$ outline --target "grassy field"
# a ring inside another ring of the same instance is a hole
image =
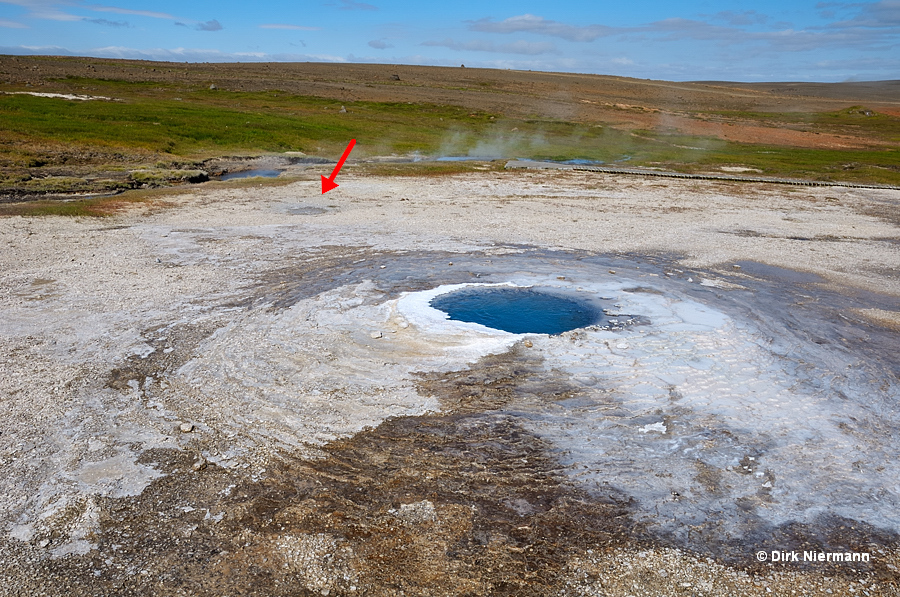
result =
[[[794,130],[848,134],[873,140],[872,149],[817,149],[730,142],[719,138],[689,135],[661,127],[631,128],[602,123],[573,122],[544,118],[513,118],[496,113],[450,105],[407,102],[338,101],[277,91],[228,91],[197,85],[71,77],[53,81],[74,92],[116,99],[81,101],[0,93],[0,193],[8,198],[70,192],[105,192],[195,180],[206,159],[221,156],[273,154],[289,151],[336,159],[350,138],[358,139],[353,160],[392,154],[428,157],[472,155],[485,158],[582,159],[633,166],[651,166],[686,172],[714,171],[726,165],[758,169],[762,175],[900,185],[900,118],[856,106],[826,113],[708,111],[692,115],[699,119],[754,123]],[[368,168],[386,174],[418,172],[435,174],[465,171],[469,166],[432,164],[428,166]]]
[[[4,153],[4,165],[30,165],[22,160],[36,157],[42,145],[51,147],[63,144],[102,149],[195,160],[223,153],[300,151],[325,154],[344,146],[349,138],[357,138],[359,144],[373,154],[382,151],[413,151],[438,146],[443,131],[455,127],[477,130],[488,117],[484,115],[469,116],[464,110],[431,106],[355,102],[347,113],[340,113],[341,105],[332,101],[274,93],[249,93],[197,90],[176,95],[164,88],[142,89],[143,85],[98,81],[93,86],[100,95],[111,94],[124,101],[70,101],[22,95],[0,96],[0,112],[3,134],[28,144],[17,157],[14,147]]]

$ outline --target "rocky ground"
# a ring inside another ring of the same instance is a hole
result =
[[[282,186],[198,187],[105,219],[9,218],[1,219],[0,428],[0,595],[900,595],[896,424],[900,365],[895,349],[900,320],[900,193],[891,190],[793,187],[621,177],[582,172],[518,171],[435,178],[341,177],[339,189],[322,196],[313,180]],[[508,335],[430,323],[410,303],[419,293],[445,284],[484,282],[553,284],[606,297],[615,311],[646,316],[646,324],[617,331],[589,330],[556,337]],[[868,554],[867,562],[772,562],[772,551]]]

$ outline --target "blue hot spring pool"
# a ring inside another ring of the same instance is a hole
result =
[[[448,314],[450,319],[478,324],[513,333],[541,333],[553,335],[598,323],[603,319],[603,313],[591,304],[572,298],[528,288],[475,287],[463,289],[435,297],[430,303],[432,307]]]

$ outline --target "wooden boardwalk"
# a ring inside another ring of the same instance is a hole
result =
[[[900,186],[830,181],[819,181],[799,179],[721,174],[691,174],[668,171],[633,168],[612,167],[599,165],[583,165],[524,160],[511,160],[504,166],[509,169],[559,169],[596,172],[603,173],[685,179],[764,183],[800,186],[837,187],[900,190]]]

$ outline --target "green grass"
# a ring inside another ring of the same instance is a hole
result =
[[[24,95],[0,95],[0,119],[3,133],[27,138],[38,143],[73,143],[85,146],[136,148],[162,154],[196,157],[229,152],[280,152],[290,150],[322,154],[342,149],[350,138],[356,138],[360,148],[372,152],[404,152],[439,147],[445,132],[455,128],[477,131],[488,123],[490,114],[471,114],[460,108],[399,103],[354,102],[345,104],[348,112],[340,114],[341,102],[274,92],[249,93],[202,90],[177,90],[154,84],[77,79],[74,92],[125,98],[120,102],[55,100]]]
[[[729,146],[725,151],[713,151],[697,160],[696,167],[736,164],[762,170],[764,175],[799,178],[824,181],[838,181],[900,185],[900,149],[864,150],[830,150],[776,147],[742,146]]]
[[[0,116],[5,130],[42,142],[57,143],[71,143],[88,146],[136,148],[181,156],[202,155],[215,152],[253,149],[259,151],[305,150],[318,141],[351,135],[354,131],[352,124],[324,115],[320,118],[305,117],[301,114],[285,114],[274,111],[247,111],[196,102],[168,100],[153,100],[120,103],[95,101],[85,102],[50,100],[25,96],[0,97]]]
[[[490,158],[583,159],[637,166],[654,166],[686,172],[714,171],[723,166],[744,166],[761,170],[763,175],[900,185],[900,118],[872,113],[859,106],[825,114],[793,113],[710,112],[697,115],[864,137],[883,143],[868,150],[801,149],[733,143],[714,138],[677,134],[661,130],[621,130],[607,126],[549,120],[505,119],[498,115],[451,106],[394,102],[343,102],[347,113],[340,113],[340,101],[293,95],[276,90],[261,92],[210,90],[206,86],[78,78],[58,80],[71,93],[109,96],[122,101],[72,101],[20,95],[0,95],[0,188],[59,192],[66,176],[75,182],[85,175],[57,171],[74,164],[110,171],[143,168],[197,169],[205,157],[296,151],[337,159],[352,137],[358,141],[353,157],[419,152],[422,156],[475,155]],[[441,163],[427,166],[403,167],[388,165],[367,167],[370,173],[439,175],[469,171],[476,167],[465,163]],[[66,206],[65,210],[92,209],[89,204]]]
[[[57,216],[80,217],[104,217],[112,215],[128,207],[146,202],[144,198],[136,197],[129,198],[123,197],[102,197],[68,201],[61,201],[43,200],[20,203],[0,204],[0,216]]]
[[[900,143],[900,117],[879,113],[861,106],[852,106],[846,109],[823,113],[789,112],[780,113],[774,112],[755,112],[721,111],[696,113],[700,116],[718,116],[731,120],[743,120],[761,123],[781,125],[798,130],[812,130],[824,133],[840,134],[864,137],[876,141]]]

